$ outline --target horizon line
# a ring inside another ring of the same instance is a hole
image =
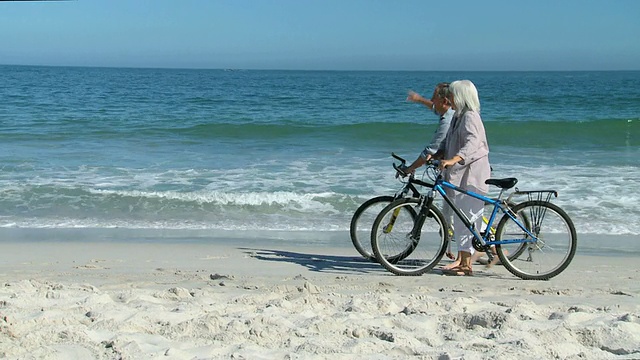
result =
[[[228,67],[224,68],[210,67],[174,67],[152,66],[117,66],[95,65],[55,65],[33,64],[8,64],[0,63],[0,66],[46,67],[75,68],[131,69],[150,70],[203,70],[226,71],[288,71],[333,72],[627,72],[640,71],[640,69],[595,69],[569,70],[565,69],[531,70],[517,70],[513,69],[507,70],[473,70],[457,69],[437,70],[415,69],[298,69],[294,68],[290,69],[284,68],[240,68]]]

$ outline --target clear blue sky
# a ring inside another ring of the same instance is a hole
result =
[[[362,70],[640,70],[640,0],[474,0],[440,1],[416,0],[92,0],[0,3],[0,64],[191,68]]]

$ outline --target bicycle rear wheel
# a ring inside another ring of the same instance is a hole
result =
[[[575,227],[568,215],[555,204],[545,201],[532,200],[521,203],[512,208],[513,212],[531,233],[537,237],[537,241],[532,241],[531,237],[523,230],[506,214],[501,219],[496,230],[496,241],[521,240],[523,244],[522,255],[511,260],[502,245],[495,245],[498,255],[503,265],[513,274],[523,279],[538,280],[547,280],[561,273],[571,262],[576,252],[577,238]],[[528,224],[521,220],[527,218]]]
[[[448,239],[447,224],[441,212],[433,204],[428,210],[427,215],[423,220],[419,220],[420,203],[418,199],[409,198],[396,200],[383,209],[375,219],[371,232],[371,246],[378,262],[391,272],[397,275],[409,275],[413,276],[420,275],[430,270],[440,261],[446,250]],[[416,221],[423,221],[418,239],[413,237],[411,233]]]

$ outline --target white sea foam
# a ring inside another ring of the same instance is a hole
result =
[[[0,214],[0,227],[86,227],[183,228],[263,230],[346,230],[354,210],[363,202],[373,196],[395,193],[402,185],[393,175],[390,156],[386,154],[374,159],[353,158],[349,166],[338,166],[330,159],[321,159],[312,163],[301,161],[225,169],[186,169],[180,170],[119,168],[111,172],[95,167],[44,171],[17,183],[12,177],[0,178],[0,200],[5,209],[19,209]],[[579,233],[631,235],[640,235],[640,224],[629,220],[640,218],[640,175],[636,168],[627,166],[584,166],[551,164],[539,165],[511,165],[512,161],[494,164],[493,177],[518,177],[520,190],[555,189],[560,195],[552,201],[562,207],[572,218]],[[518,197],[519,202],[527,197]]]

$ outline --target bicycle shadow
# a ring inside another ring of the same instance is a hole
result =
[[[279,263],[286,262],[300,265],[313,272],[328,273],[346,275],[356,275],[363,274],[396,276],[387,271],[379,264],[365,259],[361,257],[307,253],[270,249],[244,248],[237,248],[254,259]],[[520,280],[512,276],[505,271],[496,272],[495,270],[503,267],[497,264],[490,270],[481,264],[474,264],[474,277],[477,278],[488,278],[509,280]],[[421,275],[424,276],[443,276],[455,278],[457,276],[448,276],[438,268],[449,263],[442,260],[435,268]]]
[[[244,251],[249,256],[259,260],[275,262],[286,262],[296,264],[305,267],[310,271],[317,272],[343,274],[355,274],[384,273],[385,269],[380,265],[374,262],[365,259],[361,257],[307,253],[271,249],[237,248]]]

